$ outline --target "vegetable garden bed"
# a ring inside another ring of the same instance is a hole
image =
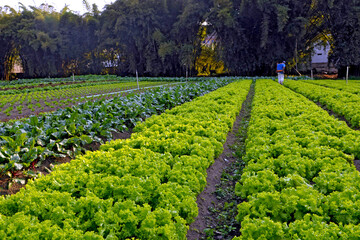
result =
[[[57,166],[51,174],[32,181],[17,194],[0,199],[0,238],[15,236],[22,238],[38,238],[115,239],[186,239],[187,230],[198,213],[196,198],[206,185],[207,169],[221,153],[228,133],[249,90],[251,81],[246,80],[234,83],[159,115],[155,115],[136,125],[130,139],[111,141],[101,146],[99,151],[89,152],[66,164]],[[337,120],[306,98],[270,80],[257,80],[245,150],[240,150],[247,165],[234,190],[239,198],[247,200],[239,204],[236,218],[241,226],[241,236],[235,239],[317,239],[357,239],[360,228],[360,175],[353,163],[354,159],[360,159],[360,132],[351,129],[343,122]],[[189,238],[194,240],[201,235],[203,239],[233,235],[237,225],[223,222],[223,228],[212,225],[207,228],[192,229],[197,237]],[[234,212],[232,196],[226,196],[231,202],[223,204],[222,209],[208,208],[219,215],[219,222],[232,215],[223,211]],[[168,105],[177,106],[171,99],[182,99],[178,93],[164,93]],[[94,110],[109,109],[111,113],[116,112],[116,105],[107,105]],[[224,175],[221,179],[231,182],[237,177]],[[238,170],[232,170],[235,175],[242,171],[241,161]],[[201,206],[202,211],[211,206],[208,202]],[[224,196],[221,188],[213,193]],[[145,103],[154,102],[155,97],[151,96]],[[141,117],[128,121],[134,123],[140,121]],[[88,110],[84,108],[75,115]]]
[[[135,95],[130,95],[109,100],[97,102],[89,102],[70,108],[59,110],[53,113],[37,117],[33,116],[28,119],[7,123],[0,123],[0,173],[9,175],[11,179],[18,178],[19,173],[26,171],[22,175],[29,175],[27,169],[41,165],[44,160],[50,158],[57,158],[72,157],[85,151],[84,146],[95,142],[100,143],[105,139],[112,139],[114,134],[118,135],[122,132],[127,131],[135,126],[136,122],[142,121],[153,114],[159,114],[165,110],[181,104],[227,84],[235,79],[229,78],[210,80],[205,82],[182,85],[170,88],[159,88]]]
[[[228,131],[230,130],[250,87],[250,80],[235,83],[168,111],[164,114],[151,117],[134,129],[135,132],[129,140],[114,141],[102,146],[102,151],[89,152],[68,164],[61,165],[51,174],[36,180],[18,193],[0,201],[0,237],[4,238],[15,235],[20,238],[38,238],[39,236],[51,238],[98,239],[124,239],[134,237],[144,239],[184,239],[187,232],[187,226],[197,214],[195,199],[206,184],[206,169],[221,152]]]
[[[5,121],[13,119],[17,119],[40,113],[53,111],[58,109],[67,107],[84,102],[110,98],[107,94],[117,92],[110,97],[119,96],[127,93],[124,90],[132,89],[137,90],[137,82],[132,82],[130,83],[125,83],[105,84],[90,86],[86,86],[74,88],[66,88],[54,90],[42,91],[37,91],[18,94],[10,94],[0,95],[0,121]],[[138,85],[142,88],[161,85],[165,84],[162,82],[142,82]]]
[[[314,101],[326,106],[330,110],[341,116],[344,116],[347,121],[354,127],[360,127],[360,112],[359,108],[360,104],[360,95],[349,93],[349,92],[311,84],[304,82],[300,82],[289,80],[285,82],[285,85],[294,91],[304,95]]]
[[[239,213],[237,218],[241,223],[241,235],[238,239],[355,239],[359,237],[360,225],[359,219],[360,174],[356,169],[353,163],[354,157],[360,159],[360,132],[350,129],[346,124],[331,117],[323,110],[309,100],[270,80],[257,81],[246,149],[246,160],[248,164],[236,189],[237,195],[249,199],[238,206]]]
[[[360,80],[348,80],[348,83],[346,83],[346,80],[307,80],[303,82],[314,84],[331,88],[345,91],[351,93],[356,94],[360,94]]]

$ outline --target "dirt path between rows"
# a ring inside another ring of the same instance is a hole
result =
[[[246,123],[250,118],[251,105],[254,93],[254,85],[253,83],[247,97],[242,106],[241,110],[234,123],[232,131],[228,134],[227,139],[224,145],[224,152],[216,159],[214,164],[207,170],[207,185],[202,193],[197,198],[198,209],[199,213],[194,222],[190,225],[187,237],[188,240],[207,239],[206,229],[212,229],[212,234],[213,239],[224,239],[221,232],[214,232],[218,223],[215,215],[221,211],[225,204],[229,201],[229,197],[222,197],[215,191],[219,191],[219,185],[220,187],[223,173],[239,160],[235,153],[234,146],[240,141],[245,142],[246,136],[245,136],[240,140],[238,135],[240,128],[242,128],[245,120]],[[227,237],[239,235],[239,231],[240,225],[232,228],[229,234],[227,232]],[[236,181],[227,181],[228,187],[234,188]],[[232,191],[230,198],[234,198],[234,192]]]

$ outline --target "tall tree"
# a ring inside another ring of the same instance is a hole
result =
[[[334,0],[332,5],[328,6],[330,15],[327,19],[327,25],[325,29],[329,29],[332,39],[332,49],[330,58],[336,65],[339,68],[341,77],[345,75],[345,68],[350,65],[351,73],[358,76],[360,75],[360,2],[352,0]]]
[[[309,14],[311,7],[311,1],[289,0],[265,0],[261,1],[249,0],[215,0],[214,5],[208,19],[218,34],[220,42],[218,52],[227,66],[233,74],[250,75],[268,75],[273,74],[275,63],[280,60],[289,60],[294,62],[297,54],[296,49],[305,49],[305,42],[306,26],[309,20]]]
[[[17,43],[16,34],[17,29],[16,29],[15,25],[20,16],[14,9],[7,6],[8,7],[0,8],[0,67],[0,79],[4,79],[9,80],[10,78],[10,73],[13,66],[14,62],[18,55],[19,48]]]
[[[156,75],[170,75],[175,76],[184,73],[186,70],[194,65],[190,61],[195,59],[196,49],[199,45],[198,33],[203,16],[206,11],[206,4],[202,1],[195,1],[167,0],[157,1],[153,0],[135,1],[118,0],[113,4],[108,6],[102,15],[102,27],[100,35],[102,38],[103,47],[109,49],[109,48],[116,49],[122,60],[119,69],[123,74],[130,73],[134,74],[136,70],[141,74]]]
[[[32,12],[24,7],[20,18],[16,25],[19,30],[17,33],[17,42],[19,46],[19,53],[24,65],[25,76],[32,77],[46,77],[50,75],[54,76],[61,75],[59,71],[61,68],[61,62],[59,54],[59,48],[60,34],[58,30],[59,22],[59,14],[44,6],[39,8],[31,7]]]

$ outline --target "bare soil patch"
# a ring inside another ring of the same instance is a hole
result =
[[[354,164],[357,170],[360,171],[360,160],[354,160]]]
[[[101,100],[112,99],[115,97],[125,96],[129,94],[136,94],[144,92],[152,89],[152,86],[147,86],[151,88],[145,89],[141,89],[139,90],[135,87],[127,87],[123,89],[114,90],[113,92],[104,91],[97,94],[89,94],[80,96],[77,98],[68,98],[60,96],[58,98],[45,101],[41,100],[32,102],[33,109],[30,109],[28,103],[23,104],[19,103],[14,103],[12,107],[14,108],[7,114],[3,111],[12,105],[11,104],[7,104],[0,109],[0,122],[6,122],[12,120],[17,120],[29,117],[29,116],[34,115],[36,116],[43,113],[48,113],[53,112],[59,109],[62,109],[83,103],[89,101],[96,101]],[[60,101],[69,99],[73,100],[76,99],[76,101],[68,102],[60,102]],[[16,108],[21,105],[22,107],[21,112]],[[157,85],[154,85],[153,88],[157,87]],[[95,95],[97,97],[90,98]],[[111,81],[117,81],[115,80],[108,80]],[[126,90],[132,91],[130,92]]]
[[[322,73],[324,74],[316,74],[315,73],[314,78],[319,79],[331,79],[335,80],[333,79],[338,79],[338,74],[334,73],[335,74],[328,74]]]

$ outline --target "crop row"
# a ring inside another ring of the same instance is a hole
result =
[[[113,79],[105,80],[101,77],[95,80],[82,82],[73,82],[69,81],[59,82],[48,82],[33,84],[29,84],[13,85],[0,87],[0,89],[8,89],[6,90],[0,91],[0,95],[18,94],[23,93],[42,91],[60,90],[62,89],[75,88],[96,86],[105,85],[127,83],[131,83],[132,85],[136,85],[136,78],[126,77],[117,77]],[[140,78],[139,81],[140,86],[143,82],[147,82],[149,85],[149,82],[157,83],[161,82],[162,83],[176,82],[197,81],[205,81],[205,78],[191,78],[187,79],[177,78],[153,78],[147,77],[145,78]],[[60,85],[52,85],[54,84],[58,84],[61,83]],[[66,83],[66,85],[62,85]]]
[[[311,84],[303,82],[292,81],[290,80],[285,82],[285,86],[286,86],[295,91],[302,94],[315,102],[319,102],[320,103],[339,115],[343,116],[350,122],[352,126],[356,127],[360,127],[360,112],[359,108],[360,104],[360,95],[352,94],[348,92],[334,89]]]
[[[132,88],[137,87],[137,84],[133,82],[126,83],[115,83],[100,85],[80,87],[75,88],[67,89],[66,88],[58,90],[42,91],[38,91],[26,93],[16,94],[7,94],[0,97],[2,103],[7,102],[5,103],[11,102],[21,104],[33,102],[34,99],[35,101],[46,100],[61,99],[68,98],[72,98],[82,96],[86,96],[96,94],[100,94],[123,90],[128,88]],[[141,82],[140,84],[142,87],[155,84],[148,82]],[[157,82],[156,84],[162,84],[162,82]]]
[[[92,82],[94,81],[82,83],[76,83],[64,85],[54,85],[56,86],[51,85],[45,86],[41,86],[30,88],[15,89],[11,89],[0,91],[0,95],[18,94],[25,93],[35,92],[44,91],[49,91],[66,89],[71,88],[75,88],[86,87],[95,86],[106,85],[124,83],[135,82],[133,81],[116,80],[114,81],[98,81]]]
[[[360,159],[360,132],[351,129],[343,122],[335,119],[315,104],[304,97],[270,80],[263,80],[256,83],[254,100],[246,145],[246,153],[245,160],[247,164],[240,181],[236,186],[236,194],[248,200],[238,205],[238,213],[237,220],[241,222],[241,236],[235,239],[358,239],[360,230],[360,174],[356,169],[353,163],[354,157]]]
[[[56,90],[44,91],[39,91],[19,94],[7,95],[0,95],[0,117],[1,115],[1,111],[3,115],[10,116],[12,112],[16,109],[20,114],[27,108],[33,112],[37,111],[41,111],[45,106],[49,106],[51,108],[55,108],[55,106],[65,106],[76,103],[81,102],[88,98],[88,96],[118,92],[122,91],[126,89],[137,88],[137,84],[133,82],[128,83],[121,83],[90,86],[74,88],[68,88]],[[142,82],[138,85],[142,87],[155,86],[163,83],[160,82]]]
[[[138,80],[134,77],[122,77],[114,75],[81,75],[79,76],[75,76],[74,79],[72,77],[64,78],[51,78],[29,79],[23,79],[11,81],[0,81],[0,89],[5,88],[18,88],[26,86],[35,86],[51,84],[67,83],[84,81],[88,83],[91,82],[100,82],[112,80],[112,81],[116,81],[133,82]],[[191,77],[187,78],[181,77],[140,77],[138,81],[147,81],[166,82],[201,81],[206,81],[207,79],[203,77]]]
[[[304,82],[307,82],[313,84],[314,84],[327,87],[345,91],[351,93],[356,94],[360,94],[360,81],[358,80],[349,80],[347,84],[346,81],[347,80],[308,80]]]
[[[113,141],[102,146],[102,151],[88,152],[69,163],[57,167],[53,173],[32,182],[18,193],[7,198],[0,199],[0,238],[39,239],[151,239],[186,239],[188,224],[192,222],[197,215],[196,197],[206,185],[206,170],[223,150],[223,145],[250,87],[251,81],[247,80],[233,83],[216,91],[172,109],[161,115],[154,116],[137,125],[131,139]]]
[[[78,76],[65,78],[48,78],[26,79],[21,79],[9,81],[0,81],[0,88],[18,88],[24,86],[37,86],[43,84],[54,84],[63,83],[84,81],[89,82],[103,81],[112,80],[116,79],[117,80],[123,79],[121,78],[115,75],[82,75]]]
[[[10,81],[0,81],[0,88],[17,88],[25,86],[36,86],[44,84],[46,85],[49,84],[57,84],[61,83],[78,82],[99,82],[111,80],[116,80],[120,81],[122,80],[129,81],[135,79],[132,77],[121,77],[114,75],[81,75],[77,76],[64,78],[48,78],[26,79],[22,79]]]
[[[142,121],[152,115],[161,113],[165,110],[181,104],[227,84],[235,79],[216,79],[205,82],[183,85],[171,88],[162,87],[139,94],[125,97],[119,97],[109,100],[93,102],[89,102],[68,108],[59,110],[52,113],[41,116],[33,116],[25,120],[8,123],[0,123],[0,173],[11,172],[27,168],[38,160],[42,160],[49,156],[61,157],[67,155],[72,156],[83,151],[83,146],[94,141],[101,142],[100,136],[111,140],[112,132],[124,131],[135,126],[136,122]]]

